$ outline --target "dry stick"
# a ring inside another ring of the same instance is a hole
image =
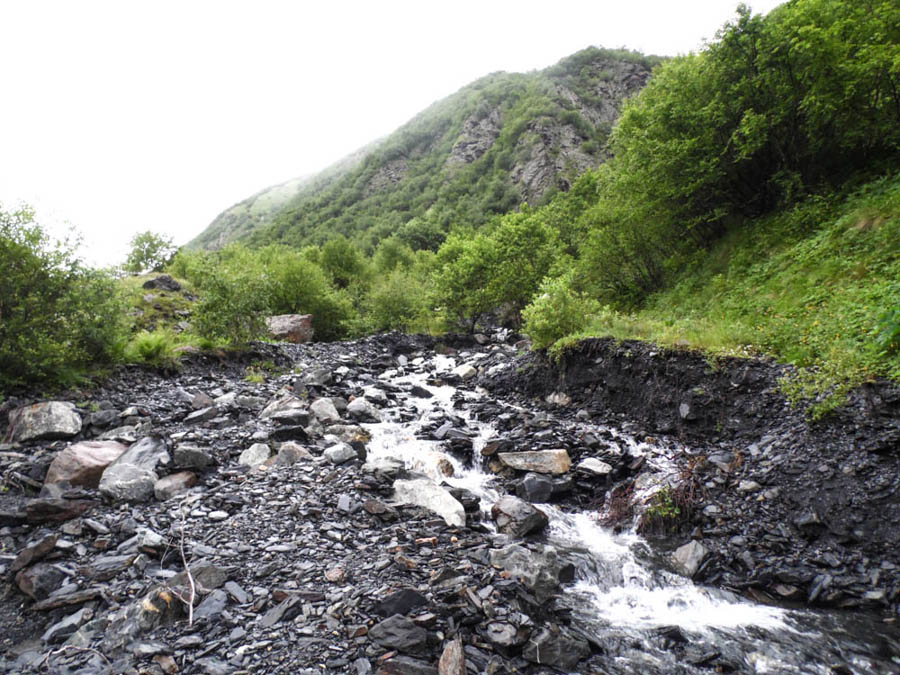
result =
[[[193,604],[196,593],[195,583],[189,566],[186,559],[184,540],[185,536],[186,520],[184,506],[182,503],[182,523],[180,541],[180,553],[185,569],[186,575],[190,585],[190,596],[188,602],[188,617],[189,627],[191,627],[193,622]]]
[[[62,654],[70,650],[78,652],[88,652],[98,655],[108,666],[112,665],[105,655],[95,649],[87,647],[83,647],[72,645],[65,645],[57,650],[53,650],[47,653],[41,662],[39,667],[46,665],[49,669],[49,661],[54,657]]]

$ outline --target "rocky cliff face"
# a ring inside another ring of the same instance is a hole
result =
[[[414,219],[433,213],[444,228],[450,224],[480,226],[494,215],[517,208],[522,202],[539,203],[549,191],[566,190],[578,175],[606,160],[605,142],[625,100],[644,86],[657,59],[627,52],[611,52],[590,47],[545,70],[526,74],[495,73],[475,82],[424,111],[393,134],[317,176],[292,181],[268,189],[226,210],[189,246],[214,249],[232,241],[250,239],[260,243],[280,241],[296,245],[319,242],[340,231],[370,246]]]

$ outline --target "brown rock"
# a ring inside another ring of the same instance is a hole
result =
[[[273,316],[266,319],[267,328],[271,337],[276,340],[294,343],[304,343],[309,342],[313,339],[312,315],[285,314]]]
[[[343,569],[339,567],[335,567],[330,569],[325,572],[325,577],[329,582],[336,583],[343,583],[345,579],[345,573]]]
[[[465,657],[463,647],[461,640],[457,638],[447,644],[440,658],[438,665],[438,671],[439,675],[466,675],[466,670]]]
[[[566,450],[562,449],[555,450],[514,452],[498,452],[497,457],[502,464],[517,470],[556,475],[565,473],[571,468],[571,460]]]
[[[165,501],[188,490],[197,483],[197,476],[193,472],[183,471],[166,476],[158,480],[154,485],[154,494],[157,500],[161,501]]]
[[[43,538],[37,543],[20,551],[10,566],[10,572],[16,572],[46,556],[55,546],[59,535],[53,534]]]
[[[45,485],[66,482],[74,486],[81,486],[89,488],[96,488],[105,469],[127,449],[125,445],[114,441],[82,441],[69,446],[58,453],[49,467],[45,480]]]
[[[48,498],[31,499],[25,506],[26,521],[33,523],[54,522],[62,522],[82,516],[97,503],[90,500],[75,500]]]

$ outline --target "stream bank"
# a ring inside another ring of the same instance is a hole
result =
[[[896,582],[891,553],[873,546],[871,554],[812,540],[803,548],[793,542],[792,521],[769,521],[778,529],[751,536],[749,495],[734,490],[746,477],[744,465],[713,456],[737,443],[781,449],[783,437],[766,442],[736,433],[714,440],[669,432],[578,392],[534,354],[520,354],[503,335],[482,345],[462,338],[436,345],[431,338],[385,335],[350,343],[261,346],[241,361],[192,356],[177,374],[129,368],[97,390],[73,399],[81,430],[63,440],[25,440],[0,448],[8,490],[0,496],[1,565],[6,579],[0,609],[6,672],[257,672],[506,673],[900,672],[896,625]],[[61,453],[84,441],[110,440],[156,458],[151,497],[118,491],[129,486],[53,486],[47,469]],[[700,476],[704,503],[681,529],[649,544],[630,529],[654,495],[686,478],[685,462]],[[763,576],[728,567],[732,548],[738,561],[781,574],[777,584],[805,590],[786,568],[823,570],[833,580],[813,598],[791,598],[796,605],[839,605],[855,598],[863,609],[795,612],[750,601],[783,598]],[[692,577],[715,585],[699,587],[676,569],[667,551],[694,539],[706,550]],[[512,469],[508,462],[562,449],[572,464],[555,474]],[[508,495],[519,495],[532,533],[504,526],[492,507]],[[398,482],[439,487],[440,506],[411,506],[398,499]],[[198,586],[190,621],[185,560]],[[617,489],[626,508],[611,509]],[[776,494],[758,504],[779,503]],[[808,557],[819,546],[821,560]]]

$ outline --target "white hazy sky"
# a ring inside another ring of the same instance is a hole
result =
[[[37,208],[39,220],[55,228],[68,222],[84,236],[83,257],[97,265],[121,263],[134,233],[148,229],[170,235],[181,245],[203,230],[219,212],[264,187],[316,171],[398,127],[423,108],[482,75],[499,70],[524,71],[543,68],[588,45],[626,47],[664,56],[698,50],[734,12],[738,0],[512,0],[379,2],[256,0],[98,1],[0,0],[0,202],[5,210],[24,202]],[[767,12],[782,0],[747,0],[755,12]]]

